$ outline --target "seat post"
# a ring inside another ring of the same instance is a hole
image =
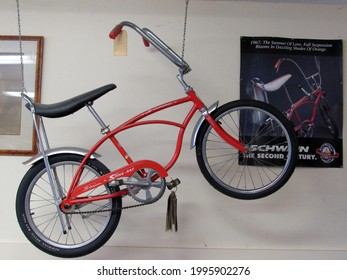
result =
[[[86,106],[90,112],[99,124],[101,128],[101,132],[102,134],[106,134],[110,131],[109,126],[106,125],[98,114],[93,107],[93,102],[88,102]]]

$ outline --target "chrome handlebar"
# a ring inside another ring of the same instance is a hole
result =
[[[132,22],[127,21],[123,21],[114,27],[112,31],[110,32],[109,37],[114,40],[122,31],[123,27],[129,27],[136,31],[143,39],[144,43],[147,48],[151,44],[168,59],[178,67],[181,74],[182,75],[186,74],[191,71],[191,69],[187,62],[186,62],[178,55],[157,36],[153,32],[147,28],[140,28]]]

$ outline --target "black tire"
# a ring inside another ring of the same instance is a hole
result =
[[[65,258],[79,257],[90,253],[103,246],[108,239],[112,236],[120,220],[122,203],[121,198],[116,198],[78,205],[73,211],[77,212],[113,209],[119,209],[111,211],[86,214],[65,214],[59,210],[62,214],[63,219],[67,232],[63,234],[61,225],[58,215],[58,211],[54,201],[43,159],[29,169],[21,181],[17,194],[16,203],[16,211],[19,224],[23,232],[30,242],[38,248],[43,251],[54,256]],[[72,176],[76,171],[83,157],[78,155],[64,154],[50,157],[49,161],[58,179],[56,179],[60,188],[61,195],[63,197],[72,180]],[[81,177],[81,181],[84,182],[111,172],[101,162],[95,159],[88,159]],[[90,192],[94,195],[102,193],[109,193],[120,190],[116,188],[112,189],[105,185]]]
[[[249,148],[250,152],[245,155],[221,139],[205,120],[197,136],[196,155],[200,169],[207,181],[216,189],[226,195],[240,199],[258,199],[269,195],[280,189],[290,178],[295,168],[298,155],[298,147],[297,140],[293,126],[285,117],[285,116],[272,106],[268,104],[253,100],[238,100],[223,105],[210,115],[231,135]]]
[[[324,98],[323,98],[319,104],[320,112],[324,121],[327,126],[329,131],[333,138],[338,138],[339,134],[339,132],[335,121],[332,115],[330,107]]]

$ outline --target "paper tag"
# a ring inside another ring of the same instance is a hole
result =
[[[114,56],[127,56],[127,34],[126,30],[122,30],[120,34],[114,39]]]

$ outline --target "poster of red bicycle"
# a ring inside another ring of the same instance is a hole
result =
[[[272,37],[241,37],[240,99],[254,99],[269,103],[278,109],[292,122],[299,140],[299,149],[298,166],[321,167],[342,167],[343,163],[342,144],[343,100],[342,75],[342,40],[299,39]]]

